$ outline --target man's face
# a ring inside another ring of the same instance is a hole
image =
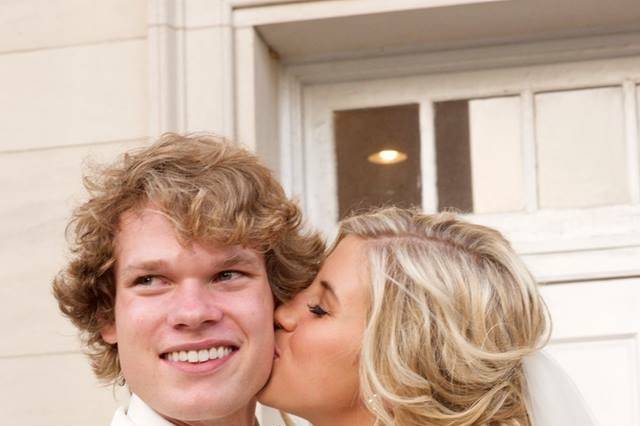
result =
[[[115,323],[101,331],[106,342],[117,343],[122,371],[130,389],[164,417],[181,422],[192,422],[228,419],[253,413],[253,398],[268,378],[273,358],[273,301],[266,273],[264,257],[254,250],[238,246],[181,245],[169,220],[150,205],[143,209],[123,214],[116,240],[116,261],[115,272],[116,286]]]

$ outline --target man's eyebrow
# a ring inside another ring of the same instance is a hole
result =
[[[339,303],[339,299],[333,287],[329,282],[325,280],[321,280],[320,283],[323,289],[324,289],[330,293],[337,303]]]
[[[244,252],[239,252],[231,255],[223,259],[219,262],[216,262],[217,266],[221,268],[228,268],[239,265],[258,266],[260,261],[260,257]]]
[[[160,269],[166,266],[168,264],[162,260],[147,260],[145,261],[133,262],[127,265],[123,268],[123,272],[136,271],[152,271]]]

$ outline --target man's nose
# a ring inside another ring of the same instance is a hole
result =
[[[172,306],[170,306],[168,318],[172,326],[182,329],[197,329],[204,325],[218,322],[223,318],[223,313],[217,303],[215,296],[208,287],[207,283],[193,281],[178,284],[172,295]]]
[[[276,328],[282,329],[286,331],[290,332],[294,331],[297,325],[297,318],[296,299],[294,299],[277,307],[274,313],[274,319]]]

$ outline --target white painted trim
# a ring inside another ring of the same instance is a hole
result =
[[[301,115],[301,86],[299,81],[291,76],[286,70],[281,70],[279,85],[280,85],[279,111],[280,129],[287,129],[280,132],[280,138],[281,168],[280,172],[281,182],[288,196],[297,199],[301,205],[303,212],[306,208],[305,193],[304,166],[305,162],[303,132],[301,126],[302,121]]]
[[[420,125],[420,154],[420,158],[422,207],[425,212],[436,212],[438,208],[437,176],[436,159],[436,138],[435,134],[434,107],[433,103],[428,101],[423,101],[419,103],[420,113],[419,119]]]
[[[235,89],[236,109],[234,131],[236,137],[236,141],[254,150],[256,147],[256,122],[255,118],[256,110],[256,84],[255,74],[256,38],[257,36],[253,27],[234,28],[234,51]],[[236,113],[239,111],[243,112],[240,114]]]
[[[362,108],[417,102],[421,105],[421,136],[424,148],[422,154],[424,211],[434,211],[437,201],[436,190],[429,194],[429,188],[435,187],[435,177],[427,174],[436,172],[430,166],[435,160],[429,153],[433,129],[428,105],[435,101],[509,95],[520,95],[523,100],[523,142],[525,150],[523,154],[527,176],[527,212],[469,215],[470,219],[499,229],[506,233],[521,254],[536,254],[628,247],[640,247],[640,212],[635,206],[614,206],[588,209],[538,210],[534,121],[534,90],[566,90],[576,88],[607,86],[620,86],[625,79],[640,80],[640,57],[635,57],[521,67],[453,73],[432,74],[386,79],[342,82],[333,84],[303,85],[305,114],[313,114],[305,118],[305,139],[312,138],[313,144],[306,140],[307,157],[316,161],[305,170],[312,222],[325,232],[331,232],[335,227],[334,217],[336,201],[329,195],[323,196],[320,190],[332,187],[332,168],[319,169],[315,163],[330,161],[327,145],[331,137],[331,110]],[[296,125],[295,116],[291,116],[290,126]]]
[[[292,104],[294,101],[292,98],[292,86],[295,80],[290,77],[285,70],[281,69],[278,83],[279,101],[279,112],[278,116],[279,124],[279,128],[289,130],[280,132],[279,139],[280,151],[280,182],[285,190],[286,195],[290,197],[294,194],[293,186],[294,184],[294,169],[293,152],[294,148],[299,142],[293,134],[295,130],[292,126],[292,115],[295,108]]]
[[[379,0],[325,0],[319,1],[298,2],[281,4],[271,3],[262,7],[249,7],[235,10],[233,22],[236,27],[256,26],[318,19],[322,19],[394,12],[410,10],[434,8],[439,7],[496,2],[515,1],[512,0]],[[237,8],[238,2],[234,2]]]
[[[640,204],[640,137],[638,125],[638,100],[637,102],[638,90],[636,84],[631,81],[627,80],[623,82],[623,92],[625,119],[625,130],[627,150],[628,168],[628,179],[630,195],[630,199],[633,204]]]
[[[198,16],[206,11],[200,9],[206,6],[202,3],[180,0],[149,0],[148,11],[149,79],[150,136],[153,140],[162,133],[170,131],[183,133],[187,131],[189,114],[187,100],[189,85],[186,71],[190,65],[186,55],[186,39],[189,29],[185,20],[187,16]],[[222,117],[222,129],[218,131],[224,136],[233,140],[236,136],[235,128],[234,47],[233,31],[230,25],[232,10],[227,1],[220,1],[220,23],[215,25],[222,30],[221,66],[223,70]]]
[[[537,155],[535,131],[535,109],[533,92],[526,88],[521,95],[521,134],[523,169],[523,174],[525,206],[525,211],[532,212],[538,210],[537,169]]]
[[[234,141],[236,137],[235,126],[235,111],[236,106],[235,93],[235,60],[234,37],[233,28],[229,25],[225,25],[222,29],[222,61],[224,69],[224,94],[223,92],[224,102],[222,103],[223,111],[223,128],[224,136]],[[232,18],[232,8],[225,2],[221,6],[223,9],[222,13],[224,22],[231,22]]]
[[[315,63],[285,63],[293,74],[305,84],[361,80],[383,78],[394,78],[412,75],[459,72],[486,69],[493,69],[509,67],[522,67],[540,64],[583,61],[610,58],[617,58],[640,55],[640,33],[633,32],[606,36],[573,38],[530,43],[517,43],[506,45],[470,48],[454,48],[432,52],[391,54],[366,58],[335,60],[327,60]]]
[[[226,0],[229,5],[234,9],[238,9],[254,7],[261,6],[269,6],[283,4],[296,3],[309,2],[318,0]]]
[[[167,0],[149,0],[149,18],[148,37],[149,51],[150,135],[153,140],[166,131],[183,132],[186,127],[186,100],[185,57],[184,32],[173,28],[168,23],[184,18],[181,7],[170,7],[173,3]]]

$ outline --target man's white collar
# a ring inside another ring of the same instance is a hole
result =
[[[111,423],[111,426],[173,426],[172,424],[162,417],[136,395],[132,393],[130,400],[129,406],[126,411],[122,406],[116,412]]]

